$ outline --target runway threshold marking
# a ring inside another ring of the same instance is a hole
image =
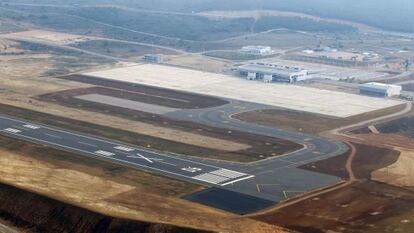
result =
[[[194,177],[192,178],[194,179],[222,186],[224,186],[238,182],[249,179],[254,177],[253,175],[249,175],[244,173],[234,171],[226,169],[220,169],[206,173],[201,174]]]
[[[17,129],[11,128],[7,128],[3,130],[7,132],[13,133],[16,134],[14,133],[19,133],[23,131]]]

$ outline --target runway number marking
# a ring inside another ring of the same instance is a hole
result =
[[[19,133],[22,131],[15,129],[11,128],[7,128],[3,130],[10,133]]]
[[[198,172],[202,170],[201,168],[193,167],[185,167],[187,168],[182,168],[181,170],[193,173]]]

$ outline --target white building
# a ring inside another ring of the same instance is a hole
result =
[[[298,67],[278,65],[278,64],[255,63],[251,63],[236,67],[241,76],[245,77],[249,80],[260,80],[264,82],[281,82],[292,83],[306,80],[312,77],[308,75],[308,71]]]
[[[273,53],[273,51],[271,47],[267,46],[244,46],[240,51],[240,52],[254,55],[258,55],[262,56],[265,55],[269,55]]]
[[[361,94],[363,94],[377,96],[389,97],[390,96],[397,96],[401,95],[402,87],[397,85],[393,85],[375,82],[369,82],[371,83],[367,83],[359,85],[359,89]]]

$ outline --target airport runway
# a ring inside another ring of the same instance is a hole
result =
[[[46,145],[59,149],[77,153],[87,156],[110,161],[140,169],[156,172],[208,185],[226,186],[238,182],[254,177],[255,176],[211,165],[189,160],[166,154],[162,154],[122,143],[85,135],[68,131],[1,116],[0,117],[0,133],[12,137]]]
[[[164,114],[164,116],[176,119],[196,122],[208,125],[237,130],[288,140],[304,145],[303,149],[284,155],[249,163],[241,163],[199,158],[183,155],[161,153],[144,148],[115,141],[20,120],[0,115],[0,134],[15,138],[45,145],[74,153],[160,174],[200,184],[207,185],[210,189],[189,195],[186,199],[241,214],[253,212],[270,206],[303,193],[335,184],[342,180],[338,177],[304,170],[299,168],[301,165],[335,156],[344,153],[349,149],[342,143],[321,138],[317,136],[287,131],[240,121],[231,117],[233,114],[257,109],[270,108],[266,106],[238,101],[231,101],[231,103],[223,106],[208,109],[186,110],[180,110]]]

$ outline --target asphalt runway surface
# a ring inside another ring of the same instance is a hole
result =
[[[219,107],[191,110],[180,110],[164,114],[165,116],[176,119],[196,122],[217,127],[232,129],[273,137],[286,139],[304,145],[303,149],[284,155],[249,163],[242,163],[205,159],[183,155],[161,153],[144,148],[115,141],[20,120],[0,115],[0,134],[36,143],[98,159],[156,173],[191,182],[206,185],[211,189],[186,196],[186,199],[240,214],[245,214],[269,207],[279,202],[296,196],[303,193],[338,183],[341,179],[337,177],[305,170],[298,168],[302,165],[335,156],[346,152],[349,148],[342,143],[321,138],[317,136],[285,131],[278,129],[240,121],[231,117],[234,114],[258,109],[269,108],[269,106],[238,101],[231,101],[231,103]]]
[[[12,137],[24,140],[47,145],[56,148],[85,155],[126,165],[141,169],[152,171],[209,185],[225,186],[233,183],[252,178],[252,175],[230,170],[177,157],[171,155],[163,154],[126,144],[90,136],[84,135],[50,127],[0,116],[0,133]]]

